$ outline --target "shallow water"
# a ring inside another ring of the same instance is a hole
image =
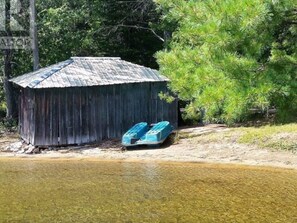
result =
[[[79,161],[43,161],[21,160],[0,160],[0,222],[270,222],[297,222],[297,171],[266,168],[198,164],[150,163],[109,162]]]

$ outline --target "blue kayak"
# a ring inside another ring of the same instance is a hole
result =
[[[122,145],[126,147],[132,146],[143,145],[158,145],[163,143],[172,132],[173,131],[173,127],[171,125],[168,121],[163,121],[156,124],[152,125],[152,129],[151,127],[150,130],[148,124],[144,122],[140,123],[137,124],[130,129],[123,135],[122,140]]]

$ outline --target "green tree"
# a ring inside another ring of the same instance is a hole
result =
[[[101,41],[96,35],[96,31],[100,26],[100,14],[98,14],[98,8],[100,8],[101,1],[99,0],[90,1],[84,0],[61,0],[57,1],[49,0],[45,1],[37,0],[37,9],[38,15],[37,19],[38,25],[38,32],[40,52],[41,65],[44,66],[61,61],[65,60],[72,56],[101,56],[102,52],[100,49]]]
[[[65,60],[73,56],[112,56],[121,57],[126,60],[155,68],[159,67],[153,55],[163,47],[162,36],[163,33],[157,29],[156,24],[160,21],[160,16],[157,12],[155,3],[151,0],[64,0],[36,0],[39,54],[40,56],[40,66],[43,67]],[[6,77],[6,82],[10,77],[17,76],[32,71],[33,59],[31,51],[15,50],[9,59],[12,60],[6,68],[9,73]],[[4,71],[4,60],[0,57],[0,66]],[[28,15],[24,20],[29,20]],[[4,55],[11,55],[7,53]]]
[[[157,51],[162,50],[164,38],[162,32],[157,25],[160,20],[160,16],[156,9],[155,3],[151,0],[133,0],[135,1],[127,0],[110,0],[104,1],[100,10],[101,26],[98,31],[98,35],[102,38],[104,45],[103,51],[105,56],[119,56],[126,60],[154,68],[158,67],[156,60],[153,56]]]
[[[155,3],[151,0],[96,0],[92,1],[86,0],[61,0],[57,1],[51,0],[37,0],[38,22],[38,34],[39,39],[41,64],[46,65],[66,59],[72,56],[112,56],[121,57],[126,60],[148,66],[157,67],[157,63],[153,55],[163,47],[163,42],[158,38],[159,36],[149,25],[159,22],[159,15],[156,11]]]
[[[119,56],[129,61],[156,68],[158,66],[153,55],[163,48],[162,33],[155,24],[159,24],[160,16],[157,12],[155,3],[151,0],[95,0],[91,1],[87,0],[36,0],[37,14],[37,23],[40,54],[40,65],[43,67],[67,59],[72,56]],[[19,75],[31,71],[32,63],[32,52],[26,51],[16,51],[13,58],[14,62],[13,71],[14,76]]]
[[[280,115],[288,112],[297,110],[297,53],[297,9],[296,0],[273,1],[269,0],[229,0],[225,1],[213,0],[194,1],[174,0],[156,0],[163,15],[165,21],[178,20],[178,27],[174,33],[168,49],[158,53],[157,57],[163,74],[171,79],[170,88],[178,94],[181,99],[189,102],[187,109],[188,114],[205,112],[204,119],[213,122],[225,122],[229,124],[246,119],[250,108],[257,108],[263,111],[276,106]]]

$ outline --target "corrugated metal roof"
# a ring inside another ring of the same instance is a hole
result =
[[[118,84],[129,83],[154,82],[163,82],[169,80],[165,77],[160,75],[158,71],[122,60],[116,57],[113,58],[109,57],[72,57],[72,58],[63,62],[44,68],[38,70],[12,79],[10,81],[24,88],[56,88],[75,87],[94,86]]]

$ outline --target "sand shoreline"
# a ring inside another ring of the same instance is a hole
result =
[[[297,169],[297,156],[289,152],[284,152],[253,149],[254,148],[242,148],[243,146],[236,147],[236,145],[229,145],[229,147],[223,150],[222,149],[216,150],[222,145],[215,145],[209,146],[205,149],[193,148],[187,148],[182,146],[181,144],[173,145],[169,147],[157,149],[158,148],[141,148],[137,150],[131,150],[123,151],[120,149],[109,149],[93,148],[85,149],[81,151],[77,150],[71,151],[72,150],[48,151],[38,154],[23,154],[0,152],[0,159],[11,159],[34,160],[71,160],[75,161],[79,160],[100,161],[108,161],[141,162],[167,162],[190,163],[217,164],[229,164],[255,166],[284,168],[289,169]],[[225,151],[230,154],[222,155]],[[246,151],[243,155],[242,150]],[[244,154],[250,154],[247,156]]]
[[[160,148],[148,147],[131,148],[124,151],[118,143],[84,147],[74,147],[62,148],[59,150],[48,150],[41,153],[32,155],[14,152],[0,152],[0,159],[7,159],[11,158],[41,160],[96,160],[109,161],[113,160],[117,161],[138,162],[178,162],[220,164],[234,164],[254,166],[277,167],[282,168],[297,169],[297,154],[287,151],[276,151],[258,148],[248,145],[236,143],[217,142],[201,143],[196,133],[200,133],[204,134],[210,131],[228,131],[228,128],[207,127],[200,127],[193,131],[197,136],[178,140],[178,143],[171,145],[165,145]]]

